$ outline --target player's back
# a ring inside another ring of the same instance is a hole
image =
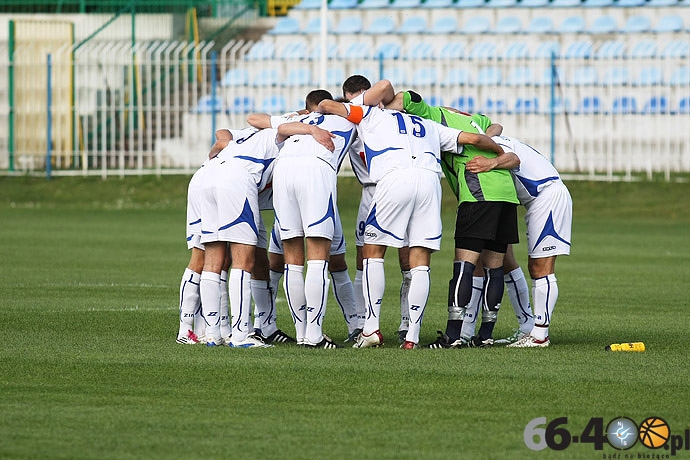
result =
[[[337,115],[323,114],[317,112],[313,112],[309,114],[294,119],[304,124],[315,125],[334,134],[333,142],[335,146],[335,150],[331,152],[319,143],[310,135],[293,135],[284,143],[281,149],[280,155],[285,157],[292,156],[314,156],[323,160],[330,164],[332,168],[337,172],[347,152],[355,137],[356,132],[355,125],[351,122]]]
[[[218,164],[227,167],[240,167],[246,169],[252,176],[260,192],[272,179],[272,173],[275,161],[278,155],[278,147],[276,143],[277,130],[270,128],[259,130],[252,128],[247,128],[242,130],[232,131],[233,139],[217,156]]]

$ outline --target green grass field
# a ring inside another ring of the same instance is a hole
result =
[[[382,329],[389,345],[381,349],[306,350],[284,345],[262,350],[237,350],[175,345],[179,280],[189,258],[183,236],[187,177],[145,177],[121,179],[0,177],[0,314],[0,335],[0,458],[123,459],[153,458],[284,459],[508,459],[531,458],[598,459],[617,454],[632,456],[670,455],[672,450],[650,450],[639,443],[625,452],[587,442],[573,442],[561,452],[549,447],[536,452],[527,448],[522,436],[528,423],[538,416],[580,438],[591,419],[599,419],[604,431],[609,421],[622,416],[639,423],[650,415],[665,419],[675,437],[690,429],[690,313],[690,208],[687,184],[568,182],[574,201],[573,255],[559,259],[557,266],[560,294],[551,329],[552,347],[544,349],[399,350],[394,334],[399,320],[397,293],[400,279],[395,252],[389,252]],[[446,322],[446,289],[452,261],[453,198],[446,193],[443,248],[432,259],[432,285],[421,342],[431,342]],[[341,180],[339,202],[350,249],[359,190],[354,179]],[[347,332],[339,309],[331,297],[324,332],[341,341]],[[645,353],[605,353],[606,344],[642,340],[648,348]],[[494,336],[509,335],[516,321],[506,297]],[[288,310],[280,293],[279,327],[291,332]],[[673,458],[690,458],[690,445],[683,445]],[[519,260],[526,266],[526,250],[522,244],[515,249]],[[549,431],[552,444],[565,442]]]

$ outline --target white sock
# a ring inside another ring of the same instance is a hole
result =
[[[412,274],[410,270],[402,270],[402,281],[400,291],[400,309],[401,321],[398,329],[399,331],[408,330],[410,321],[411,314],[409,310],[409,298],[410,286],[412,278]]]
[[[366,317],[363,329],[364,335],[370,335],[379,329],[379,325],[382,299],[385,289],[385,282],[384,259],[376,258],[369,258],[363,260],[363,293],[365,301],[366,311]]]
[[[468,339],[475,335],[477,317],[478,317],[483,301],[483,293],[484,277],[473,276],[472,287],[472,293],[470,301],[466,308],[461,331],[461,338]]]
[[[324,260],[308,260],[305,281],[305,294],[307,309],[306,318],[307,318],[305,338],[312,344],[317,344],[322,341],[323,337],[322,327],[324,318],[326,313],[326,305],[330,281],[328,275],[328,262]]]
[[[228,337],[231,333],[231,328],[229,324],[229,300],[228,277],[228,271],[221,271],[220,278],[220,325],[221,337]]]
[[[202,271],[200,278],[200,296],[202,305],[203,315],[206,325],[206,337],[207,341],[217,341],[221,338],[220,331],[220,275],[213,272]]]
[[[504,275],[504,279],[509,299],[514,310],[520,331],[526,334],[530,333],[534,325],[534,319],[530,303],[529,292],[529,288],[522,269],[519,267]]]
[[[200,274],[188,268],[186,268],[182,277],[180,286],[179,325],[178,337],[186,337],[188,331],[194,331],[194,317],[197,310],[200,306],[200,291],[199,287],[200,279]]]
[[[363,276],[363,270],[356,270],[356,274],[353,285],[355,293],[355,297],[357,317],[357,328],[361,329],[363,328],[366,315],[366,310],[363,292],[362,280]]]
[[[417,343],[419,342],[419,335],[429,293],[430,281],[429,266],[419,266],[410,270],[409,296],[409,327],[405,340]]]
[[[552,315],[558,296],[558,289],[557,280],[554,274],[550,274],[545,277],[533,279],[533,291],[532,295],[533,301],[535,325],[530,334],[540,340],[544,340],[549,334],[549,327]]]
[[[334,296],[341,309],[348,328],[348,334],[357,328],[357,311],[355,301],[355,293],[352,281],[347,270],[343,270],[336,272],[331,272],[331,276],[333,281],[332,285]]]
[[[261,330],[261,334],[265,337],[269,336],[277,330],[276,321],[276,315],[274,301],[270,286],[268,280],[259,280],[251,279],[251,293],[254,300],[254,328]]]
[[[306,332],[306,323],[307,319],[306,312],[305,284],[303,276],[304,267],[300,265],[285,264],[285,270],[283,284],[289,309],[290,309],[295,329],[297,343],[303,343]]]
[[[230,294],[231,325],[232,327],[232,342],[240,342],[245,340],[250,332],[249,327],[249,321],[251,306],[251,273],[240,269],[231,269],[229,278]]]
[[[284,273],[271,270],[270,269],[269,274],[268,287],[270,291],[271,301],[271,305],[273,309],[273,323],[275,324],[277,317],[277,313],[276,302],[278,290],[280,286],[280,281]],[[254,329],[262,329],[262,323],[261,325],[262,317],[261,319],[255,307],[254,322]],[[256,298],[255,301],[256,304]]]

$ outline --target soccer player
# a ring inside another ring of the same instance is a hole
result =
[[[354,174],[362,186],[362,192],[358,212],[355,232],[356,252],[356,274],[354,283],[356,296],[358,323],[357,328],[352,331],[346,342],[354,341],[362,331],[365,317],[365,303],[362,288],[363,263],[362,250],[364,243],[364,233],[365,223],[375,188],[376,184],[370,179],[365,161],[365,155],[361,138],[357,137],[350,148],[349,157]],[[408,296],[411,277],[409,262],[409,248],[406,244],[398,250],[402,281],[400,291],[400,300],[401,320],[398,330],[398,343],[403,343],[409,327],[409,311]],[[342,85],[343,96],[345,100],[355,104],[361,104],[363,100],[363,93],[372,87],[370,81],[362,75],[352,75],[345,80]]]
[[[204,244],[205,250],[204,264],[200,279],[201,304],[206,323],[206,346],[218,346],[223,344],[220,322],[216,320],[220,312],[221,285],[220,280],[227,247],[230,247],[232,267],[229,271],[228,282],[230,295],[231,329],[230,347],[241,348],[270,347],[249,329],[251,298],[250,283],[259,231],[262,224],[259,209],[259,192],[263,191],[271,180],[274,163],[278,153],[275,129],[259,130],[248,128],[237,131],[230,131],[231,141],[226,141],[227,146],[203,168],[200,176],[201,234],[200,242]]]
[[[513,175],[520,203],[526,208],[525,220],[527,228],[528,252],[528,268],[532,282],[532,301],[534,312],[534,324],[530,332],[507,346],[513,348],[525,348],[546,347],[550,345],[549,326],[559,292],[555,272],[555,263],[558,255],[569,255],[572,223],[572,199],[556,168],[537,150],[515,138],[498,136],[493,138],[507,154],[495,159],[475,158],[467,163],[467,169],[474,173],[480,173],[502,168],[509,168]],[[515,166],[510,154],[514,155],[519,161],[519,166]],[[524,313],[513,306],[517,317]]]
[[[354,122],[364,144],[365,159],[370,177],[376,185],[365,227],[363,253],[364,276],[363,289],[367,311],[364,329],[354,347],[359,348],[380,346],[384,342],[379,327],[381,303],[385,287],[384,258],[387,247],[402,247],[405,236],[409,239],[410,253],[409,258],[412,276],[409,293],[410,323],[405,342],[400,346],[405,349],[416,349],[429,290],[429,267],[431,252],[439,250],[442,227],[440,212],[441,197],[440,174],[440,150],[461,152],[464,144],[471,144],[499,153],[503,152],[489,137],[448,128],[436,123],[396,111],[376,107],[393,99],[388,97],[391,86],[389,81],[383,79],[363,94],[363,105],[344,104],[333,101],[321,101],[318,111],[337,114]]]
[[[479,148],[467,147],[461,155],[444,154],[442,166],[450,185],[459,200],[456,222],[455,239],[456,250],[452,277],[449,284],[449,313],[445,334],[440,332],[438,340],[428,346],[432,348],[468,347],[489,347],[493,345],[493,331],[504,290],[503,260],[509,244],[518,242],[517,225],[517,195],[510,174],[503,170],[494,170],[480,174],[467,170],[465,164],[476,156],[496,157],[504,154],[500,148],[492,153]],[[473,117],[447,108],[429,106],[414,90],[397,93],[390,104],[401,105],[406,112],[469,132],[482,133],[492,125],[487,117],[479,115]],[[473,276],[480,260],[482,254],[484,275],[482,282],[483,301],[482,322],[478,334],[468,341],[462,339],[462,326],[467,306],[477,288],[472,286],[482,277]]]
[[[276,219],[284,249],[285,266],[284,286],[288,303],[295,325],[297,343],[306,347],[331,349],[340,347],[322,332],[322,323],[325,312],[329,281],[327,276],[329,255],[335,228],[335,214],[337,210],[337,191],[336,187],[337,171],[355,135],[355,125],[341,117],[315,112],[318,103],[324,99],[332,99],[330,92],[323,90],[315,90],[306,95],[307,108],[311,113],[303,116],[297,121],[282,124],[278,127],[279,139],[283,142],[274,173],[274,203]],[[332,141],[332,148],[326,148],[319,139]],[[305,240],[307,268],[304,276]]]

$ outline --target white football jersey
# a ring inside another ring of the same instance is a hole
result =
[[[349,150],[349,158],[354,175],[358,180],[362,186],[375,185],[369,176],[369,173],[366,164],[364,149],[364,145],[360,136],[357,134]],[[364,92],[351,100],[351,104],[361,105],[363,102],[363,98]]]
[[[272,180],[274,164],[279,152],[276,142],[277,130],[271,128],[260,130],[253,128],[247,128],[240,130],[233,130],[233,140],[218,154],[218,158],[230,165],[236,164],[238,168],[244,168],[251,174],[257,186],[259,192],[263,191]]]
[[[335,150],[331,152],[319,143],[310,135],[294,135],[289,137],[282,145],[280,152],[281,157],[300,156],[314,156],[321,159],[330,165],[334,171],[338,171],[342,162],[356,135],[356,129],[353,123],[337,115],[323,114],[315,112],[295,118],[295,120],[306,124],[315,125],[334,134],[333,142],[335,145]]]
[[[375,183],[392,170],[414,167],[431,170],[441,176],[440,157],[440,151],[453,151],[458,152],[458,137],[461,131],[443,126],[430,120],[396,111],[366,105],[361,107],[363,111],[362,119],[358,125],[357,131],[364,144],[364,156],[370,179]]]
[[[520,160],[520,165],[516,168],[512,170],[519,200],[523,205],[527,202],[538,196],[541,191],[552,182],[560,180],[560,175],[556,169],[539,151],[515,138],[503,136],[496,136],[492,139],[507,152],[512,152],[516,154]]]

